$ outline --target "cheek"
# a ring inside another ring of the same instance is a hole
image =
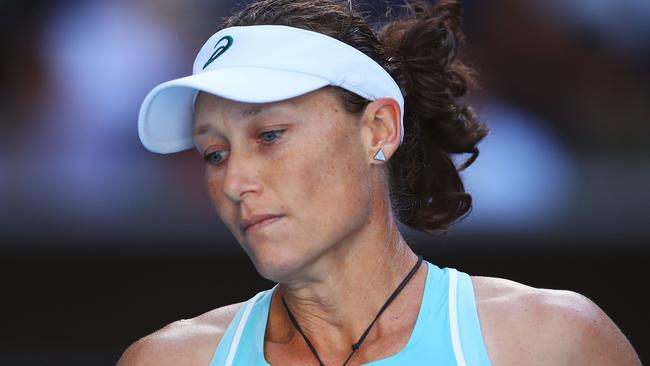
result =
[[[346,222],[350,223],[365,216],[363,211],[367,210],[370,200],[370,193],[367,181],[368,173],[365,166],[361,148],[354,138],[345,136],[350,136],[349,131],[343,131],[333,128],[323,134],[324,138],[314,142],[302,150],[293,164],[289,164],[291,171],[281,173],[293,178],[290,184],[295,185],[290,191],[295,195],[294,202],[300,205],[301,210],[307,210],[307,218],[311,224],[340,226]]]
[[[209,194],[211,198],[213,204],[218,211],[219,209],[219,203],[222,199],[222,193],[223,191],[221,181],[218,176],[214,173],[208,168],[205,169],[204,177]]]
[[[218,173],[206,167],[205,176],[206,187],[210,196],[213,205],[218,215],[227,227],[235,234],[236,233],[231,226],[235,221],[237,217],[236,207],[225,196],[222,184],[222,179]]]

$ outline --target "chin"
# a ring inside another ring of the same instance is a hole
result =
[[[271,250],[246,250],[258,273],[265,279],[278,283],[283,282],[294,274],[304,265],[306,261],[304,256],[297,255],[296,251],[286,251],[276,248],[272,248],[266,247]]]

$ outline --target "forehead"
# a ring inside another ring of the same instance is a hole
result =
[[[247,104],[234,102],[212,95],[201,92],[197,98],[194,110],[195,112],[195,120],[194,135],[200,135],[206,133],[212,128],[212,124],[220,119],[218,114],[224,114],[231,111],[237,115],[241,119],[245,119],[248,117],[253,117],[261,113],[265,106],[261,104]]]
[[[272,103],[243,103],[230,100],[211,94],[203,92],[199,92],[194,106],[195,116],[199,117],[208,112],[213,112],[217,110],[222,111],[231,111],[238,112],[241,117],[253,116],[259,114],[263,109]]]
[[[296,115],[307,113],[311,115],[324,113],[328,111],[337,112],[342,106],[342,102],[330,88],[325,88],[304,95],[283,101],[268,103],[246,103],[238,102],[219,97],[208,93],[200,92],[195,102],[195,118],[194,135],[200,135],[215,127],[233,120],[244,121],[251,120],[260,115],[275,114],[287,114]]]

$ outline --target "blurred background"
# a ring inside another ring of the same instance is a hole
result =
[[[0,58],[0,303],[3,318],[0,335],[0,365],[112,365],[130,343],[176,319],[192,317],[219,306],[241,301],[272,285],[260,277],[212,209],[202,179],[202,161],[195,151],[165,156],[147,152],[137,137],[137,112],[146,93],[158,83],[189,74],[195,54],[222,19],[239,6],[231,1],[183,0],[142,0],[30,1],[4,0],[0,17],[0,33],[4,56]],[[483,89],[470,98],[476,109],[493,130],[480,146],[481,156],[463,175],[469,192],[474,196],[474,211],[445,236],[428,236],[404,230],[410,243],[431,262],[473,274],[508,278],[537,287],[569,289],[584,294],[601,306],[629,338],[644,361],[650,361],[647,296],[650,262],[650,5],[647,0],[465,0],[464,5],[469,56],[481,74]],[[365,1],[359,5],[375,23],[388,7],[387,1]]]

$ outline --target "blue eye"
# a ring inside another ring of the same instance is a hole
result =
[[[267,131],[260,134],[259,136],[263,143],[271,143],[275,141],[281,137],[283,132],[282,130],[270,130],[272,131]]]
[[[224,153],[225,155],[226,151],[215,151],[204,156],[204,161],[211,164],[216,165],[220,164],[225,158]]]

